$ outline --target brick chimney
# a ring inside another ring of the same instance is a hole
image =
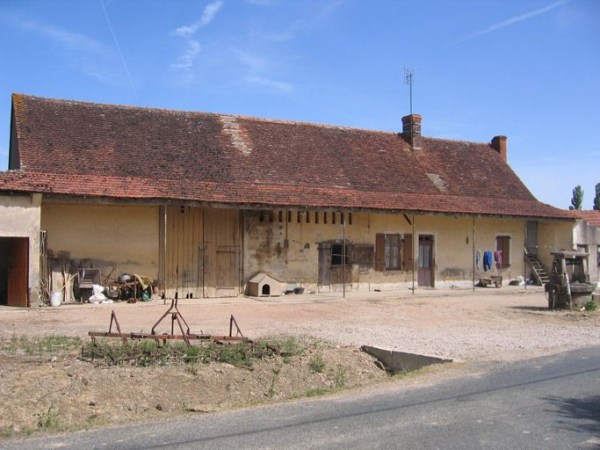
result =
[[[413,114],[411,115],[405,116],[402,118],[403,128],[402,136],[409,144],[413,150],[420,150],[421,127],[421,123],[422,117],[418,114]]]
[[[491,147],[497,151],[505,162],[507,162],[507,137],[505,136],[496,136],[492,139],[491,143]]]

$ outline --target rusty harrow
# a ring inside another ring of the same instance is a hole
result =
[[[216,335],[200,333],[200,334],[191,333],[190,328],[178,308],[178,298],[173,298],[171,304],[167,310],[153,326],[150,333],[135,332],[123,333],[114,310],[111,313],[111,317],[108,332],[102,332],[90,331],[88,334],[94,343],[96,337],[113,338],[121,338],[125,344],[128,339],[151,339],[164,344],[169,340],[184,340],[189,347],[192,340],[208,340],[217,342],[230,341],[234,341],[252,343],[252,341],[243,335],[233,315],[230,316],[229,331],[229,335]],[[170,315],[171,327],[171,333],[164,333],[160,334],[156,330],[160,323]],[[175,324],[177,324],[178,330],[182,334],[175,334],[176,329]],[[113,332],[113,324],[117,330]]]

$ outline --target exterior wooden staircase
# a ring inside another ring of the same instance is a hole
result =
[[[545,268],[542,265],[538,258],[536,253],[528,250],[525,246],[524,250],[525,254],[525,258],[531,268],[536,280],[536,285],[542,285],[546,284],[549,280],[549,275]]]

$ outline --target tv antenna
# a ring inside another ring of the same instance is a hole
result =
[[[413,107],[412,109],[413,101],[413,87],[414,69],[405,67],[404,71],[405,73],[405,84],[409,85],[410,89],[410,115],[412,115],[412,113]]]

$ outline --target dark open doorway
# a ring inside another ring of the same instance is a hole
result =
[[[29,242],[28,238],[0,238],[0,304],[9,306],[28,307],[28,264]]]

